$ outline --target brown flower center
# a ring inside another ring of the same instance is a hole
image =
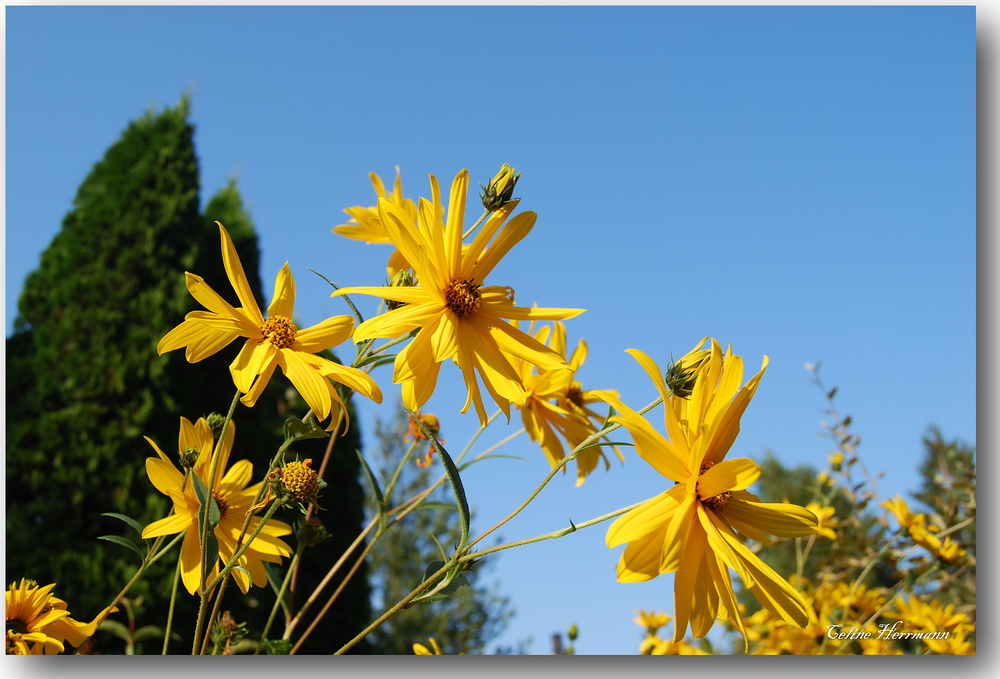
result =
[[[584,400],[582,392],[578,384],[574,383],[567,392],[566,398],[575,405],[580,408],[583,408],[584,404]]]
[[[701,501],[703,505],[714,512],[722,511],[727,505],[730,500],[732,495],[730,491],[726,491],[717,495],[707,498],[701,498],[700,494],[695,498]],[[699,476],[703,474],[715,464],[711,462],[707,462],[700,467]]]
[[[474,284],[472,280],[453,280],[447,287],[445,293],[445,305],[460,318],[464,318],[477,312],[481,304],[481,296],[479,290],[479,286]]]
[[[220,518],[225,515],[226,511],[229,506],[228,502],[221,498],[219,494],[213,492],[213,499],[215,500],[219,510]]]
[[[16,634],[24,634],[28,632],[28,626],[24,621],[17,619],[6,620],[6,631]]]
[[[265,320],[260,326],[260,331],[272,344],[278,348],[287,348],[291,346],[294,341],[297,331],[296,327],[289,318],[280,315],[276,315]]]

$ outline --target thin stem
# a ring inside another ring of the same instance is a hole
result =
[[[167,655],[170,636],[172,627],[172,623],[175,609],[176,597],[182,569],[182,558],[183,554],[181,551],[178,555],[177,564],[173,581],[168,611],[168,616],[164,636],[162,655]]]
[[[474,232],[489,215],[490,215],[491,211],[487,209],[483,213],[475,223],[463,234],[462,239],[463,241]]]
[[[372,530],[377,523],[377,518],[375,516],[342,555],[317,586],[301,608],[288,623],[283,634],[282,639],[289,639],[292,633],[305,614],[322,591],[349,556],[363,540],[368,533]]]
[[[224,421],[212,455],[210,476],[207,485],[208,497],[205,502],[210,504],[214,490],[214,482],[217,476],[218,465],[221,458],[220,454],[227,430],[236,406],[242,392],[238,388]],[[199,519],[204,511],[205,520],[201,522],[199,540],[199,545],[201,549],[201,584],[203,588],[209,572],[207,561],[208,553],[205,547],[209,530],[208,509],[206,507],[199,510]],[[204,588],[201,593],[204,597]]]
[[[455,460],[456,467],[463,458],[469,451],[479,437],[493,421],[497,419],[502,412],[502,410],[498,410],[493,415],[488,418],[487,422],[480,427],[472,436],[460,454]]]
[[[405,597],[396,604],[340,649],[333,654],[336,655],[344,654],[382,624],[408,605],[411,601],[433,585],[453,567],[455,563],[449,562],[421,583]]]
[[[460,557],[458,561],[462,563],[476,559],[502,550],[551,539],[558,538],[588,527],[622,515],[641,505],[645,500],[585,522],[574,524],[569,527],[534,537],[499,545]]]
[[[164,539],[164,535],[156,538],[147,556],[134,575],[113,600],[107,608],[115,607],[151,564],[155,562],[161,555],[165,553],[177,543],[183,535],[182,532],[164,548],[160,551],[160,546]],[[77,655],[84,644],[91,637],[86,637],[76,648],[73,655]]]
[[[289,585],[293,571],[298,564],[302,553],[305,547],[304,543],[299,543],[291,563],[276,597],[275,603],[262,633],[256,649],[253,655],[259,655],[276,616],[277,612],[280,607],[282,598]]]
[[[511,520],[518,514],[540,493],[553,477],[571,461],[575,459],[578,453],[611,432],[621,427],[619,423],[614,423],[594,433],[582,442],[568,455],[562,458],[532,493],[513,512],[468,544],[467,549],[471,549],[476,544]],[[639,414],[643,414],[662,402],[661,397],[642,410]]]
[[[411,331],[400,337],[390,341],[376,349],[372,350],[367,354],[366,358],[376,355],[391,347],[401,343],[414,336],[416,333]]]
[[[408,448],[398,464],[392,476],[383,493],[383,497],[388,504],[394,486],[405,464],[413,453],[419,442],[419,438],[414,437],[414,441]]]
[[[315,627],[325,615],[358,569],[379,538],[383,533],[378,531],[373,538],[358,557],[355,563],[326,603],[321,611],[319,612],[310,625],[300,637],[290,651],[288,655],[294,655],[309,636]]]

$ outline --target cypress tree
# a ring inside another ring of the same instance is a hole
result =
[[[100,514],[111,511],[131,516],[144,525],[167,514],[170,502],[148,482],[143,461],[154,453],[142,436],[149,436],[168,454],[175,450],[180,416],[195,418],[228,408],[235,392],[227,367],[238,350],[237,343],[196,365],[187,364],[182,350],[157,357],[157,341],[197,306],[185,288],[183,271],[198,272],[224,297],[236,302],[223,267],[216,220],[223,222],[233,239],[256,297],[261,300],[257,238],[234,181],[224,188],[199,213],[199,174],[187,97],[175,107],[134,120],[83,182],[59,232],[42,255],[39,267],[27,278],[19,300],[13,335],[7,341],[7,579],[27,577],[43,583],[57,582],[56,594],[67,601],[76,618],[87,619],[106,605],[136,571],[137,557],[120,546],[96,540],[107,533],[136,538],[124,524]],[[258,481],[280,441],[289,383],[277,374],[255,407],[236,409],[237,437],[232,459],[250,459]],[[324,495],[324,506],[339,518],[326,551],[350,543],[359,531],[363,508],[354,448],[360,445],[356,429],[334,449],[336,481]],[[164,625],[176,551],[157,562],[128,594],[145,600],[139,624]],[[341,619],[330,616],[320,634],[328,639],[347,639],[368,623],[367,583],[360,572],[340,601]],[[234,586],[224,605],[260,631],[274,597],[255,588],[243,599]],[[181,589],[174,628],[182,637],[192,632],[196,601]],[[306,441],[293,446],[294,451],[320,458],[325,441]],[[108,634],[94,637],[98,651],[117,652]],[[188,652],[185,643],[173,642],[172,651]],[[277,517],[292,524],[291,514]]]

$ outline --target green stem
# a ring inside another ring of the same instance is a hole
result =
[[[390,341],[376,349],[371,351],[362,359],[355,362],[361,364],[369,358],[378,354],[391,347],[399,344],[407,340],[416,335],[416,331],[411,331],[400,337]]]
[[[167,655],[175,607],[177,592],[181,574],[183,552],[179,553],[172,586],[170,600],[168,610],[168,616],[164,636],[162,655]]]
[[[209,501],[214,491],[214,482],[217,476],[218,465],[221,457],[220,453],[225,437],[227,429],[242,391],[237,390],[223,424],[213,452],[210,475],[207,486]],[[208,553],[205,548],[209,531],[208,508],[200,508],[199,513],[199,520],[203,511],[205,517],[200,526],[199,545],[201,549],[201,575],[202,593],[204,596],[204,583],[210,571],[207,561]]]
[[[289,652],[289,655],[295,655],[301,646],[328,611],[365,559],[368,554],[374,546],[383,532],[379,530],[376,534],[358,557],[351,569],[346,575],[335,591],[307,629],[303,633]]]
[[[425,580],[401,600],[372,623],[368,627],[337,651],[333,655],[344,654],[374,630],[401,610],[417,597],[433,585],[456,564],[449,562]]]
[[[462,239],[463,241],[474,232],[489,215],[490,215],[491,211],[489,210],[484,210],[483,214],[479,218],[473,225],[470,229],[463,233]]]
[[[511,520],[518,514],[538,495],[557,473],[561,470],[571,461],[575,459],[579,452],[605,437],[611,432],[621,427],[621,424],[614,423],[594,433],[582,442],[568,455],[561,459],[534,491],[512,513],[468,544],[467,549],[471,549],[476,544]],[[659,398],[641,410],[639,414],[644,414],[661,403],[663,398]]]
[[[299,543],[296,550],[281,586],[277,594],[276,600],[264,629],[262,633],[256,649],[253,655],[259,655],[265,641],[280,607],[282,598],[289,585],[293,571],[299,560],[305,546],[304,543]]]
[[[395,470],[391,479],[387,485],[383,494],[383,498],[387,505],[390,501],[392,489],[397,481],[403,467],[410,457],[417,446],[419,441],[418,437],[414,437],[414,441],[409,447],[400,461]]]
[[[646,502],[642,501],[615,511],[579,524],[573,524],[569,527],[534,537],[499,545],[460,557],[458,561],[462,563],[476,559],[498,551],[551,539],[559,538],[574,532],[619,516],[626,513]]]
[[[463,458],[469,451],[479,437],[494,420],[496,420],[503,411],[502,410],[498,410],[489,418],[485,424],[481,426],[479,430],[476,431],[470,439],[463,450],[455,460],[456,467]]]
[[[342,555],[326,575],[300,609],[286,626],[282,639],[289,639],[292,633],[311,606],[325,587],[350,555],[377,523],[377,518],[375,516]]]

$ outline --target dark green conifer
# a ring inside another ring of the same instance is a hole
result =
[[[149,436],[168,454],[175,451],[180,415],[194,420],[213,411],[225,413],[235,392],[227,367],[239,349],[238,342],[197,365],[187,364],[183,350],[157,357],[156,343],[192,309],[200,308],[185,289],[183,271],[201,274],[219,293],[236,303],[222,263],[216,219],[224,224],[233,238],[256,297],[262,301],[257,238],[233,181],[199,211],[199,173],[186,97],[176,106],[134,120],[83,182],[62,227],[27,280],[19,301],[14,333],[7,341],[7,467],[6,570],[9,580],[22,577],[57,583],[56,594],[69,602],[75,617],[86,620],[105,606],[134,573],[139,559],[123,547],[96,539],[107,534],[136,537],[126,525],[100,514],[113,511],[134,517],[143,525],[166,515],[170,503],[147,480],[143,461],[154,453],[142,436]],[[337,520],[326,522],[335,537],[315,549],[312,559],[329,558],[328,552],[351,541],[358,534],[363,506],[354,447],[360,446],[356,426],[335,448],[323,504]],[[252,410],[239,405],[234,416],[238,436],[233,456],[253,461],[256,481],[281,441],[281,426],[289,411],[287,380],[278,374]],[[163,626],[176,552],[158,561],[128,595],[144,598],[139,623]],[[341,614],[324,623],[326,641],[346,640],[369,622],[368,585],[361,572],[341,598]],[[233,586],[224,605],[259,633],[274,595],[254,587],[249,607]],[[173,652],[189,652],[195,599],[182,590],[173,628],[183,639],[172,643]],[[306,441],[292,447],[303,456],[322,457],[325,441]],[[109,635],[96,635],[97,650],[121,652]],[[146,652],[158,652],[161,640],[147,642]],[[279,512],[279,518],[292,524],[297,517]]]

